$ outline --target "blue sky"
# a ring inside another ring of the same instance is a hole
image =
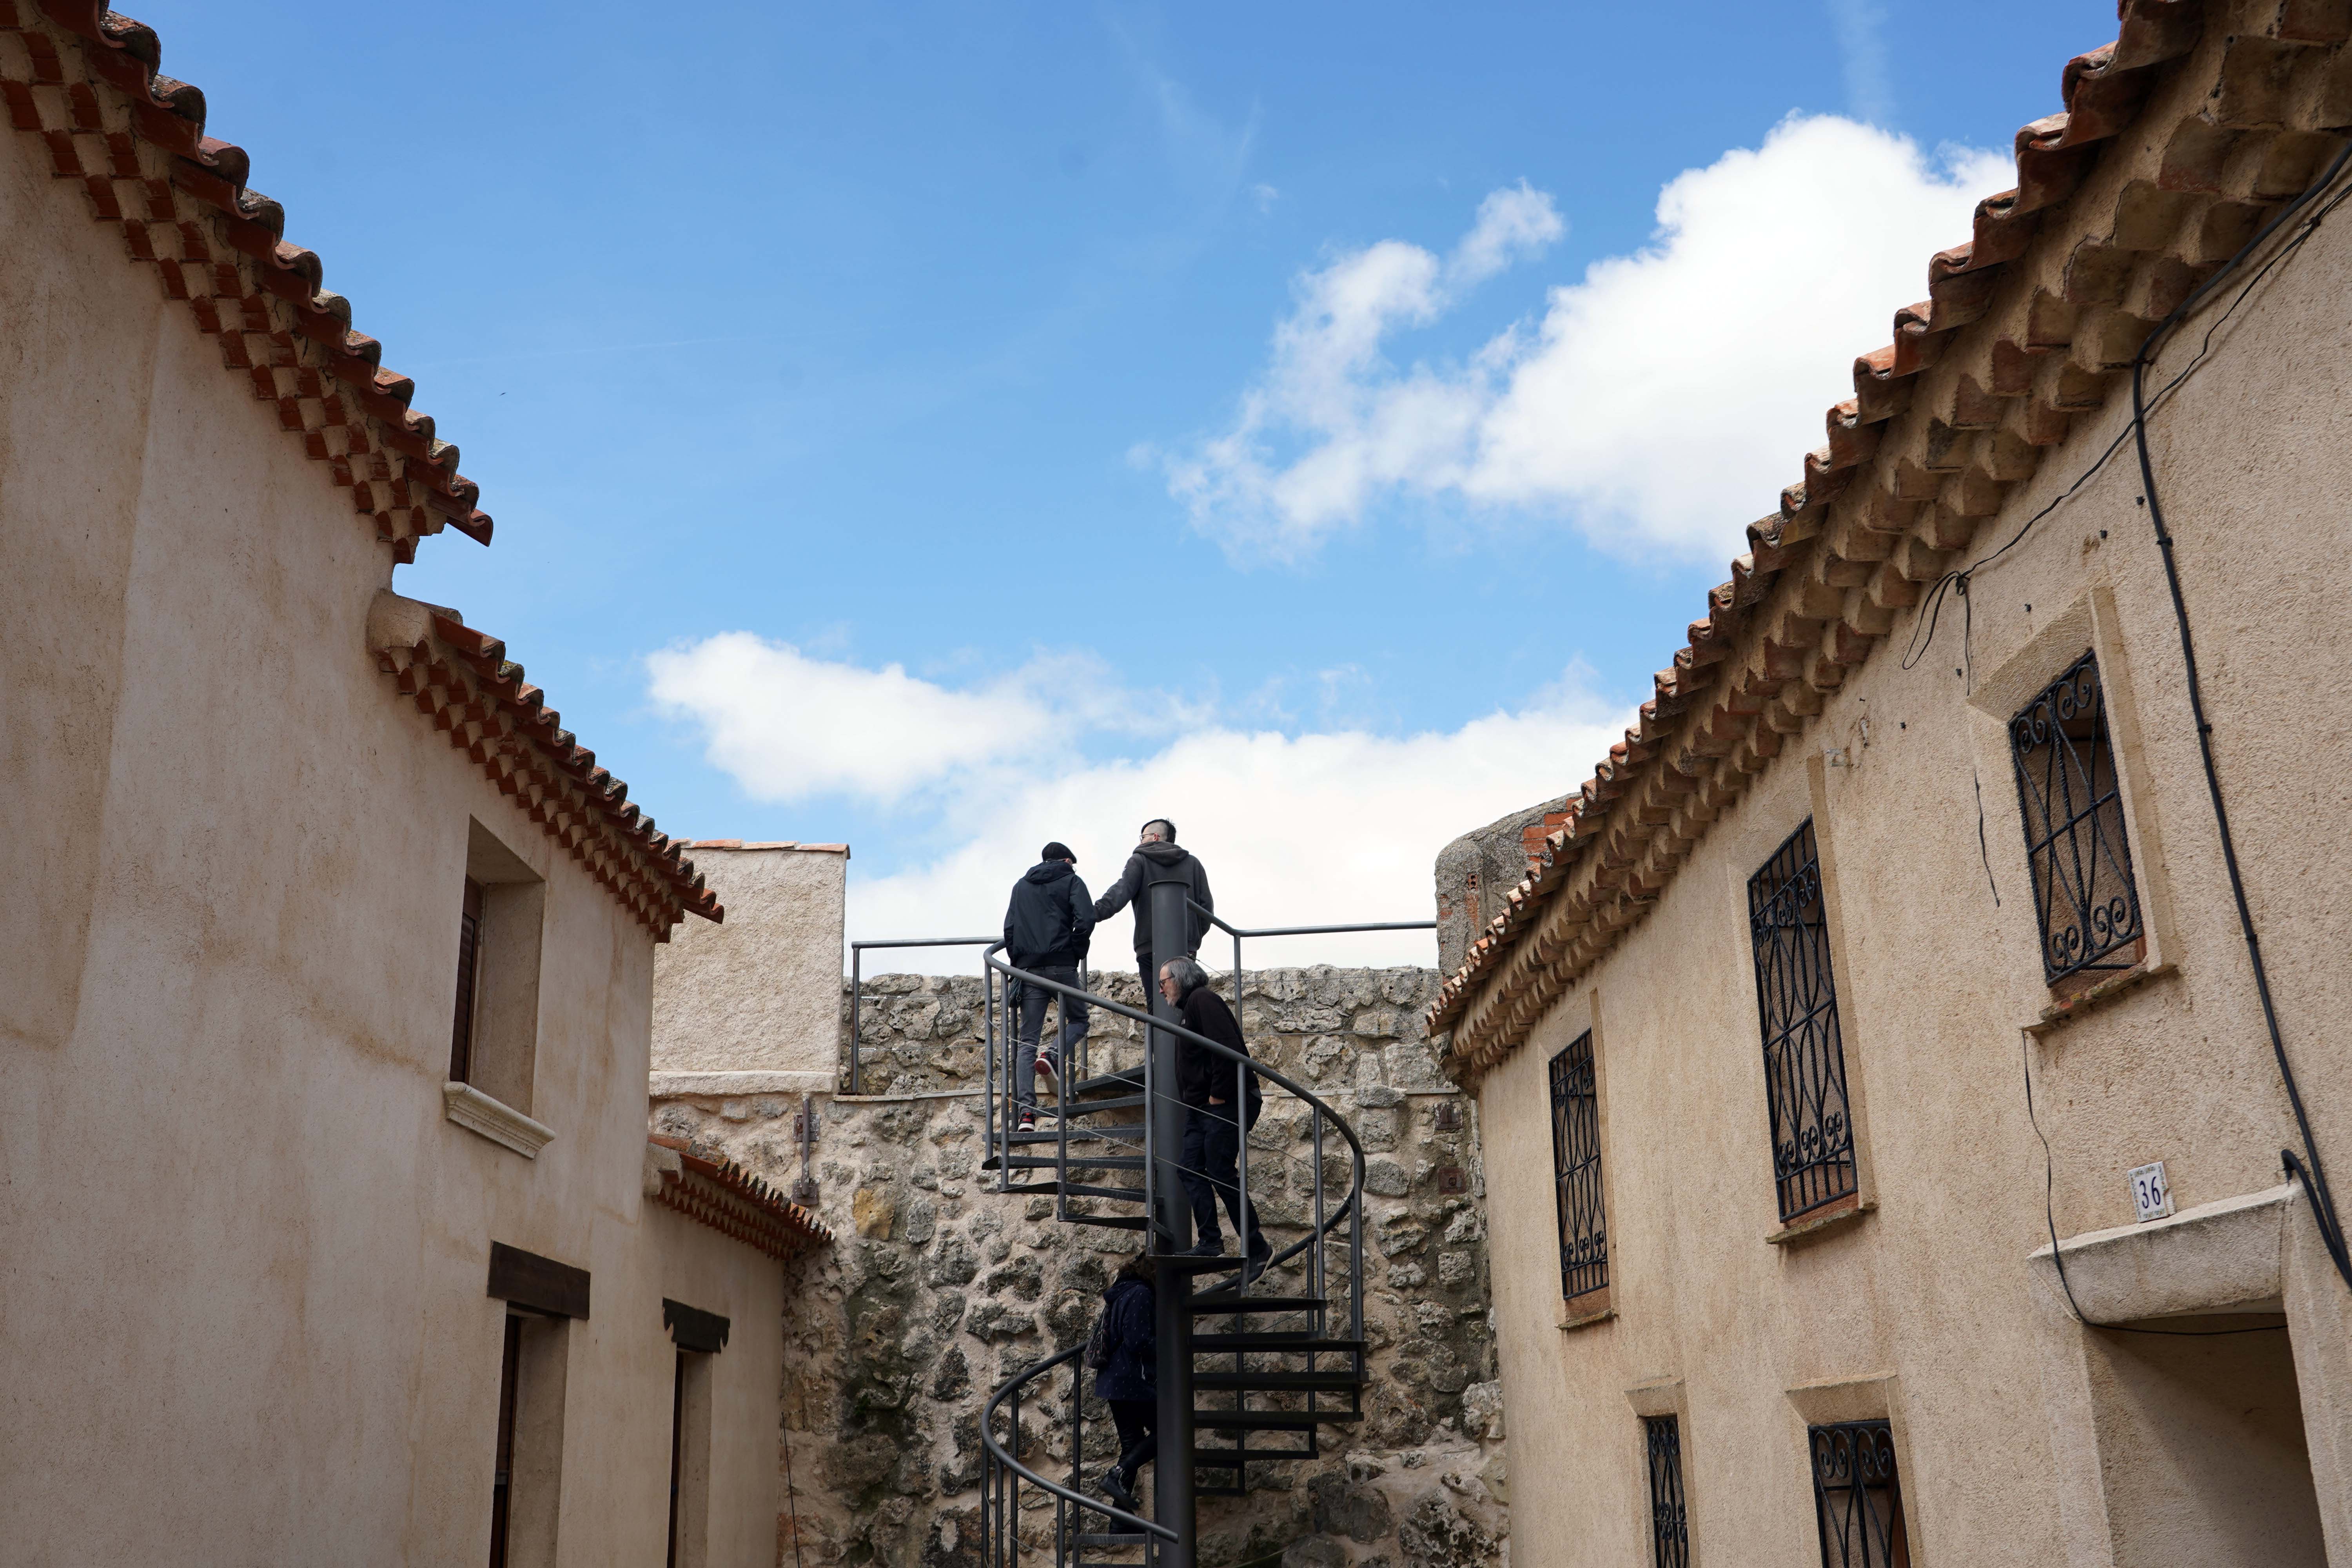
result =
[[[141,12],[289,221],[464,457],[499,527],[491,550],[445,533],[396,584],[498,634],[663,826],[688,835],[852,841],[860,933],[978,923],[1048,830],[1103,879],[1147,812],[1172,813],[1249,918],[1410,918],[1427,910],[1429,856],[1454,833],[1578,783],[1819,432],[1819,416],[1990,189],[2019,124],[2054,110],[2064,60],[2113,37],[2113,6],[2086,0],[1618,6],[1149,5],[305,6],[169,0]]]

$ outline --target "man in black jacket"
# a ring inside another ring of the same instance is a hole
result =
[[[1013,885],[1003,927],[1007,960],[1013,966],[1076,987],[1089,948],[1095,919],[1087,887],[1075,872],[1075,855],[1056,840],[1045,845],[1040,862]],[[1022,1130],[1034,1130],[1036,1116],[1035,1079],[1039,1073],[1056,1079],[1072,1058],[1071,1048],[1088,1033],[1087,1004],[1076,997],[1063,996],[1058,1046],[1051,1054],[1039,1047],[1047,1002],[1057,994],[1040,985],[1021,986],[1019,1039],[1013,1055],[1016,1077],[1015,1098]]]
[[[1177,1041],[1178,1094],[1188,1109],[1177,1173],[1192,1208],[1197,1236],[1192,1256],[1222,1257],[1223,1249],[1218,1211],[1220,1198],[1244,1242],[1244,1285],[1263,1273],[1271,1251],[1254,1204],[1243,1192],[1236,1163],[1242,1140],[1262,1111],[1263,1098],[1255,1070],[1181,1037]],[[1158,975],[1161,994],[1177,1005],[1182,1026],[1245,1057],[1250,1055],[1234,1014],[1209,984],[1207,973],[1189,957],[1165,964]]]
[[[1097,923],[1131,903],[1134,910],[1134,942],[1139,973],[1147,1001],[1154,983],[1153,963],[1154,942],[1148,880],[1158,868],[1174,870],[1188,879],[1191,900],[1203,910],[1214,909],[1204,868],[1199,860],[1177,846],[1175,826],[1168,819],[1152,819],[1141,827],[1139,846],[1127,863],[1121,879],[1093,904],[1093,918]],[[1190,910],[1184,945],[1185,955],[1196,956],[1210,926],[1204,914]]]

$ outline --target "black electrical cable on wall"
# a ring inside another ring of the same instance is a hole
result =
[[[2347,142],[2322,176],[2270,222],[2216,274],[2182,300],[2145,340],[2131,363],[2132,427],[2147,507],[2162,559],[2184,659],[2186,684],[2207,786],[2236,912],[2274,1058],[2294,1117],[2304,1152],[2281,1150],[2282,1170],[2303,1182],[2325,1247],[2346,1287],[2352,1289],[2352,1260],[2298,1082],[2287,1053],[2236,849],[2203,697],[2200,674],[2172,536],[2162,510],[2147,437],[2144,374],[2167,337],[2214,289],[2285,223],[2325,194],[2352,158],[2352,142]],[[2247,285],[2248,289],[2305,239],[2345,196],[2341,193],[2314,214],[2303,231]]]
[[[1939,577],[1923,607],[1901,668],[1913,668],[1932,645],[1948,596],[1958,595],[1963,603],[1963,673],[1972,672],[1969,587],[1975,573],[1998,563],[2042,520],[2074,499],[2129,440],[2135,443],[2147,505],[2162,557],[2181,647],[2202,764],[2242,934],[2254,975],[2267,1034],[2304,1149],[2281,1151],[2283,1171],[2304,1184],[2323,1243],[2340,1278],[2352,1289],[2352,1255],[2316,1146],[2303,1095],[2285,1047],[2238,858],[2204,704],[2201,679],[2171,534],[2156,486],[2147,422],[2205,361],[2220,331],[2269,274],[2295,254],[2330,214],[2352,196],[2352,185],[2329,193],[2352,160],[2352,142],[2347,142],[2324,172],[2161,321],[2144,341],[2131,364],[2132,416],[2126,429],[2067,487],[2022,522],[2007,540],[1986,554]],[[2284,226],[2309,210],[2301,228],[2261,265],[2207,330],[2195,356],[2149,397],[2145,379],[2165,341]],[[2090,1320],[2074,1300],[2054,1222],[2054,1163],[2033,1106],[2030,1047],[2024,1058],[2026,1100],[2030,1120],[2045,1150],[2045,1209],[2053,1262],[2070,1308],[2086,1326],[2140,1333],[2200,1335],[2263,1330],[2176,1331],[2140,1329]]]

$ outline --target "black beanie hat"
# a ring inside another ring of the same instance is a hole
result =
[[[1057,841],[1047,842],[1041,852],[1041,861],[1066,860],[1075,863],[1076,858],[1073,852],[1065,845]]]

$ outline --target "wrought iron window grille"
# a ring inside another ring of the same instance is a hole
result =
[[[1689,1552],[1686,1510],[1684,1490],[1678,1417],[1671,1415],[1644,1418],[1655,1568],[1688,1568]]]
[[[1910,1563],[1895,1448],[1889,1422],[1879,1420],[1812,1426],[1808,1429],[1811,1475],[1823,1568],[1909,1568]]]
[[[1588,1030],[1555,1056],[1549,1066],[1563,1296],[1572,1299],[1603,1289],[1608,1283],[1607,1246],[1596,1079],[1591,1036]]]
[[[2116,767],[2095,653],[2087,650],[2011,720],[2009,731],[2047,984],[2086,972],[2129,968],[2143,953],[2144,923],[2132,868]]]
[[[1785,1224],[1858,1191],[1848,1089],[1813,822],[1808,817],[1748,880],[1748,896],[1779,1214]]]

